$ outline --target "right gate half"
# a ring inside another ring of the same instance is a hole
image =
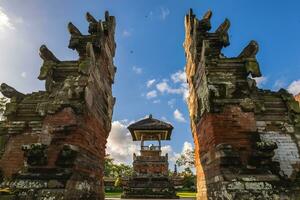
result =
[[[187,60],[186,71],[190,93],[188,101],[191,123],[191,127],[195,144],[195,155],[197,174],[198,200],[210,199],[214,200],[233,199],[261,199],[265,200],[272,199],[300,199],[300,159],[299,155],[300,139],[300,111],[299,104],[292,95],[283,89],[276,92],[257,88],[254,78],[261,76],[259,65],[256,59],[256,55],[258,51],[258,44],[254,41],[250,42],[237,57],[227,57],[222,54],[221,49],[229,45],[229,37],[227,32],[230,26],[228,18],[213,32],[209,32],[210,28],[211,11],[207,12],[202,19],[197,19],[191,10],[185,18],[185,25],[186,35],[184,45]]]

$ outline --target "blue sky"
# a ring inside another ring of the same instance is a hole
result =
[[[131,122],[142,118],[151,113],[156,118],[167,120],[173,124],[174,128],[172,141],[166,143],[165,151],[174,157],[184,149],[189,148],[192,142],[187,107],[183,96],[187,92],[183,73],[185,63],[184,50],[182,46],[184,39],[184,16],[191,7],[199,18],[210,8],[213,12],[212,23],[213,31],[227,17],[231,22],[231,27],[229,31],[231,45],[224,50],[225,56],[236,56],[250,40],[254,39],[260,44],[260,50],[257,56],[263,76],[259,81],[261,87],[276,90],[282,87],[286,88],[295,93],[300,92],[300,59],[299,55],[300,37],[300,1],[294,0],[285,1],[281,0],[222,0],[88,0],[28,0],[24,1],[18,0],[0,0],[0,82],[5,82],[24,92],[44,89],[44,83],[36,79],[42,62],[38,55],[39,45],[46,44],[60,60],[77,59],[76,53],[66,47],[70,37],[66,27],[68,22],[72,21],[83,33],[87,33],[87,23],[83,15],[88,11],[98,19],[103,18],[104,10],[109,10],[112,15],[116,16],[117,23],[116,36],[117,48],[115,60],[115,64],[118,68],[113,92],[117,99],[113,119],[113,130],[109,140],[108,150],[118,161],[130,163],[132,152],[137,150],[137,144],[131,142],[126,129],[126,125]]]

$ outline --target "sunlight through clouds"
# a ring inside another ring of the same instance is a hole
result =
[[[5,12],[3,8],[0,7],[0,31],[1,33],[5,33],[8,30],[15,30],[15,27],[11,21],[11,20]]]

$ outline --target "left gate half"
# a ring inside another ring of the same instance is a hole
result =
[[[104,199],[103,174],[105,150],[106,141],[111,128],[111,121],[115,99],[112,95],[112,87],[116,70],[113,61],[116,46],[114,38],[115,30],[115,18],[106,11],[104,20],[96,20],[91,14],[87,13],[86,18],[89,24],[88,35],[84,35],[71,23],[67,24],[71,36],[69,48],[77,51],[79,55],[78,61],[61,61],[43,44],[40,49],[40,56],[43,62],[38,78],[45,81],[46,90],[25,94],[19,92],[5,83],[1,84],[1,91],[4,96],[10,99],[4,114],[5,118],[0,124],[0,188],[8,188],[17,199],[97,199]]]

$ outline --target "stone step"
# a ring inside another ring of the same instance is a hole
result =
[[[270,113],[268,114],[264,113],[262,114],[258,114],[256,115],[256,119],[259,121],[288,121],[289,119],[289,117],[287,115],[281,114],[282,115],[278,114]]]
[[[267,113],[269,112],[276,113],[285,113],[286,115],[287,109],[286,107],[266,107],[265,105],[266,110],[263,112]]]

